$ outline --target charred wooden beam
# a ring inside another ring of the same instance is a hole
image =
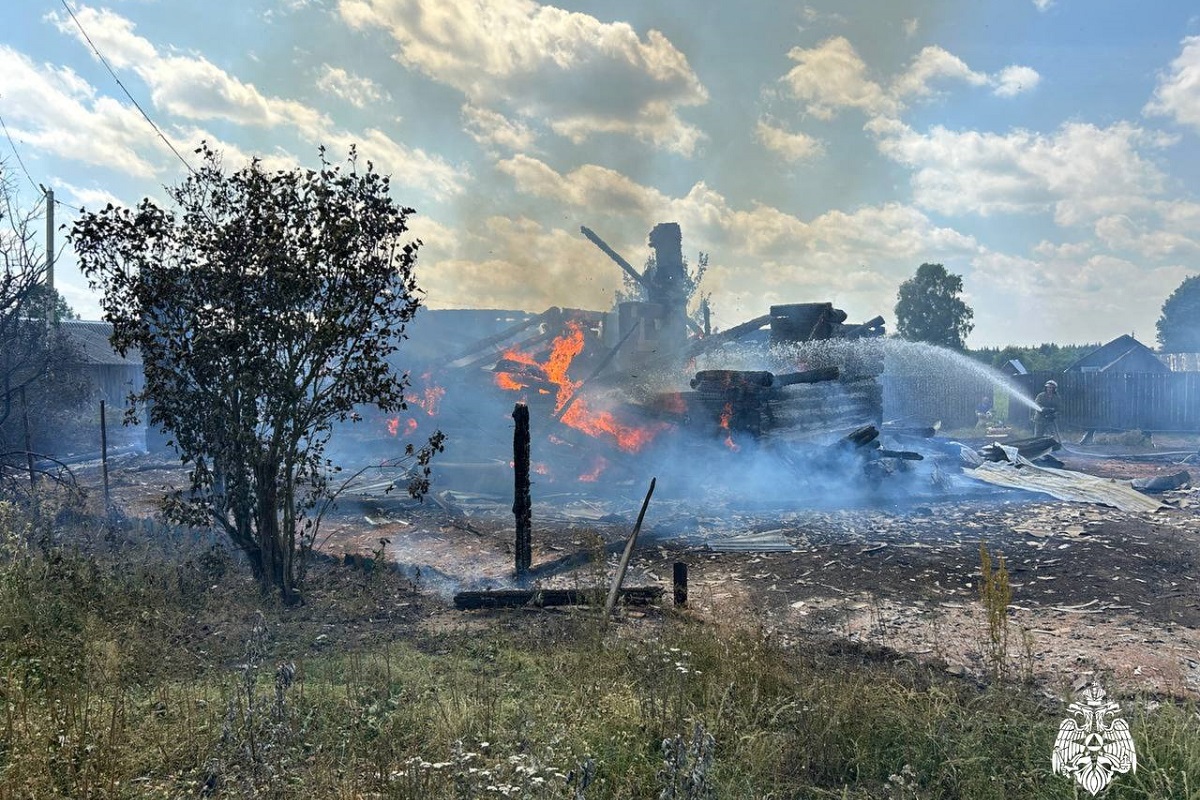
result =
[[[528,406],[519,402],[514,408],[512,415],[515,421],[514,442],[514,503],[512,508],[515,518],[516,535],[515,544],[515,570],[518,581],[526,579],[531,565],[531,510],[530,465],[531,456],[530,447],[530,423]]]
[[[593,231],[585,226],[581,226],[580,231],[587,238],[628,274],[634,280],[649,291],[651,287],[647,280],[640,273]]]
[[[877,456],[881,458],[893,458],[910,461],[919,461],[924,460],[924,455],[913,451],[897,451],[885,449],[878,449]]]
[[[772,386],[779,387],[802,384],[808,384],[838,380],[841,374],[838,366],[830,366],[820,368],[774,376],[774,380]]]
[[[883,328],[885,321],[882,316],[877,316],[866,322],[856,325],[845,326],[840,330],[840,335],[845,338],[861,338],[879,336],[884,334]]]
[[[691,387],[705,393],[759,391],[771,388],[838,380],[841,372],[837,366],[776,375],[768,371],[704,370],[697,372],[690,382]]]
[[[549,382],[549,377],[540,365],[521,362],[506,358],[501,358],[490,371],[507,373],[511,375],[530,379],[541,382]]]
[[[847,443],[857,448],[868,446],[878,438],[880,432],[872,425],[868,425],[859,428],[847,435],[840,444]]]
[[[701,339],[692,343],[686,350],[684,354],[684,358],[694,358],[725,343],[735,341],[759,330],[771,321],[771,316],[767,314],[753,319],[729,329]]]
[[[455,607],[460,610],[471,610],[493,608],[507,608],[527,606],[541,607],[575,605],[590,605],[604,602],[606,591],[602,588],[589,589],[550,589],[471,591],[460,592],[454,596]],[[660,600],[665,591],[660,587],[627,587],[620,590],[619,597],[626,605],[646,605]]]
[[[478,340],[449,359],[448,367],[453,368],[460,366],[459,362],[484,349],[505,341],[513,337],[529,328],[546,321],[558,320],[561,316],[561,310],[557,307],[551,307],[545,311],[507,328],[497,334]]]

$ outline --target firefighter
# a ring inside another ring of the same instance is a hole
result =
[[[1033,415],[1034,436],[1058,436],[1056,417],[1060,399],[1057,390],[1057,384],[1055,380],[1050,380],[1045,383],[1044,391],[1038,394],[1034,401],[1038,408]]]

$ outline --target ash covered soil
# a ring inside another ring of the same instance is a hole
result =
[[[932,662],[955,674],[982,677],[989,672],[987,618],[979,597],[981,542],[994,558],[1002,555],[1012,584],[1007,651],[1008,672],[1057,688],[1094,672],[1125,688],[1188,697],[1200,692],[1200,590],[1194,565],[1200,550],[1200,489],[1183,488],[1159,496],[1172,507],[1153,513],[1135,513],[1008,490],[844,509],[811,509],[796,503],[759,504],[728,498],[701,503],[660,493],[652,499],[625,586],[663,586],[665,607],[670,604],[672,563],[689,565],[689,615],[724,620],[739,618],[763,627],[781,643],[819,647],[848,645],[871,652]],[[476,624],[512,611],[455,611],[449,602],[457,590],[512,588],[513,518],[507,500],[446,490],[418,505],[396,496],[344,501],[324,526],[324,551],[333,557],[381,552],[421,588],[426,626]],[[541,586],[590,587],[612,572],[646,488],[630,484],[605,501],[581,492],[534,492],[533,563]],[[1171,474],[1185,468],[1167,457],[1149,460],[1058,453],[1069,469],[1122,480]],[[123,472],[116,493],[131,505],[151,503],[160,480],[137,472]],[[748,537],[788,551],[763,552],[735,537]],[[659,611],[630,607],[623,612],[631,621]],[[723,545],[746,549],[715,553]],[[587,552],[591,563],[571,558]]]

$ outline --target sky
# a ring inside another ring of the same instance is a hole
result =
[[[635,265],[645,264],[648,232],[659,221],[681,223],[685,257],[710,261],[700,290],[711,295],[714,323],[725,328],[765,313],[772,304],[831,301],[859,322],[881,314],[892,324],[897,289],[924,262],[941,263],[961,278],[976,326],[967,341],[971,347],[1102,342],[1128,332],[1152,346],[1162,303],[1200,264],[1200,11],[1181,0],[1134,5],[1122,0],[925,0],[731,3],[714,0],[564,0],[557,5],[520,0],[114,0],[105,5],[59,0],[18,0],[0,28],[0,160],[31,208],[45,185],[56,190],[56,223],[69,225],[79,210],[165,198],[205,140],[235,169],[256,156],[271,170],[316,165],[320,145],[343,157],[351,146],[391,178],[396,202],[415,209],[410,228],[420,240],[418,278],[430,308],[610,308],[622,286],[622,271],[578,232],[586,224]],[[83,318],[100,318],[99,303],[67,250],[58,261],[55,283]]]

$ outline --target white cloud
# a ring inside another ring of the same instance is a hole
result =
[[[832,119],[844,107],[858,108],[869,114],[892,114],[898,110],[895,100],[887,95],[880,85],[867,77],[867,67],[846,37],[832,37],[811,50],[797,47],[788,52],[788,57],[798,63],[783,78],[793,97],[806,103],[806,111],[820,119]]]
[[[524,123],[511,120],[498,112],[468,104],[462,105],[462,115],[467,131],[475,141],[486,148],[502,148],[510,151],[519,152],[531,149],[536,139],[536,134]]]
[[[821,154],[824,149],[820,140],[803,133],[794,133],[786,131],[763,120],[759,120],[756,126],[756,139],[766,147],[790,162],[796,162],[812,158]]]
[[[995,77],[993,82],[995,87],[992,93],[1002,97],[1011,97],[1024,92],[1031,91],[1038,85],[1041,77],[1037,71],[1027,66],[1011,65],[1001,70]]]
[[[151,96],[155,106],[173,115],[196,120],[222,119],[244,125],[267,126],[290,124],[310,130],[328,126],[329,120],[315,110],[298,102],[264,95],[254,86],[241,81],[201,56],[161,55],[151,42],[135,33],[133,23],[112,11],[81,6],[75,10],[75,15],[113,67],[131,69],[151,88]],[[56,11],[48,16],[63,33],[70,35],[86,46],[86,39],[70,18]]]
[[[965,258],[981,250],[974,238],[936,224],[916,208],[895,203],[830,211],[807,221],[763,203],[741,208],[703,182],[696,183],[685,195],[671,196],[610,169],[586,164],[563,174],[529,156],[519,155],[498,163],[499,171],[510,176],[521,193],[555,205],[565,217],[587,223],[634,264],[644,258],[646,229],[656,221],[678,221],[683,228],[685,253],[700,250],[712,253],[714,268],[709,271],[704,289],[714,292],[721,324],[736,324],[741,313],[756,314],[772,302],[796,302],[798,297],[819,297],[846,303],[847,310],[865,319],[892,308],[896,287],[922,260]],[[604,280],[607,291],[620,286],[620,273],[609,268],[603,256],[584,248],[587,259],[578,263],[601,265],[599,275],[588,273],[561,280]],[[539,268],[531,264],[514,275],[527,281]],[[567,237],[574,237],[576,228],[571,225]]]
[[[162,113],[188,121],[222,120],[245,126],[266,127],[290,126],[307,141],[343,149],[357,143],[361,158],[374,161],[384,172],[390,172],[395,182],[429,191],[434,197],[446,197],[461,192],[467,176],[466,171],[420,149],[405,146],[376,128],[353,133],[336,127],[328,116],[297,101],[265,95],[252,84],[245,83],[201,56],[164,55],[147,40],[135,33],[133,24],[111,11],[80,7],[74,11],[93,39],[104,44],[106,57],[112,57],[114,68],[129,67],[150,87],[154,107]],[[54,12],[48,16],[63,32],[82,40],[79,29],[65,16]],[[127,116],[136,114],[112,100],[96,100],[97,107],[116,106]],[[151,171],[142,165],[141,175]],[[355,85],[363,91],[361,80]]]
[[[632,135],[661,148],[690,155],[703,134],[677,116],[680,108],[707,103],[708,94],[684,56],[662,33],[651,29],[643,38],[626,23],[603,23],[593,17],[525,0],[505,0],[484,4],[461,0],[341,0],[338,7],[344,22],[356,28],[378,27],[387,30],[398,44],[398,61],[462,92],[470,105],[493,108],[497,98],[506,98],[512,111],[527,117],[545,119],[554,132],[578,142],[600,132]]]
[[[919,29],[919,19],[915,18],[908,18],[903,21],[902,28],[907,38],[911,38],[915,36]]]
[[[947,214],[1033,213],[1052,209],[1059,225],[1081,224],[1098,217],[1148,207],[1153,197],[1163,191],[1163,174],[1138,152],[1139,145],[1158,146],[1162,140],[1129,123],[1118,123],[1103,129],[1087,123],[1067,123],[1051,136],[1022,130],[1001,134],[972,131],[952,131],[938,125],[923,135],[897,121],[873,120],[867,128],[876,135],[879,150],[893,160],[914,170],[912,182],[916,204]]]
[[[1055,0],[1031,0],[1039,12],[1044,12],[1054,5]]]
[[[0,45],[0,95],[4,101],[4,112],[11,134],[18,140],[37,150],[85,163],[105,166],[141,177],[154,177],[172,155],[135,108],[97,94],[95,89],[70,69],[38,64],[8,46]]]
[[[351,73],[344,69],[323,64],[315,83],[316,87],[324,93],[341,99],[360,109],[390,99],[389,95],[371,79]]]
[[[907,70],[893,81],[891,94],[898,99],[909,97],[920,97],[932,94],[931,83],[938,79],[958,80],[974,86],[986,85],[990,80],[986,74],[973,71],[960,59],[939,46],[926,46],[915,57]]]
[[[896,117],[912,99],[925,98],[935,94],[934,85],[942,81],[955,81],[978,87],[993,85],[995,94],[1009,96],[1034,88],[1040,77],[1031,67],[1012,65],[993,75],[973,70],[957,56],[938,46],[926,46],[914,56],[908,67],[886,85],[870,77],[868,67],[847,38],[838,36],[826,40],[814,48],[793,48],[788,55],[797,64],[781,79],[795,98],[803,102],[807,112],[820,119],[832,119],[844,108],[856,108],[871,117]]]
[[[1133,330],[1142,342],[1154,343],[1153,324],[1167,295],[1189,274],[1189,269],[1180,263],[1151,266],[1107,253],[1089,253],[1084,249],[1069,247],[1062,249],[1043,242],[1037,259],[986,250],[971,260],[970,282],[973,293],[981,297],[1003,297],[1014,301],[1002,304],[989,303],[975,306],[977,326],[993,331],[987,344],[1105,341]],[[1140,291],[1129,291],[1131,280],[1135,280]]]
[[[1178,123],[1200,131],[1200,36],[1193,36],[1183,39],[1181,54],[1172,61],[1170,71],[1161,74],[1152,100],[1145,106],[1144,111],[1147,115],[1159,115],[1171,117]]]

